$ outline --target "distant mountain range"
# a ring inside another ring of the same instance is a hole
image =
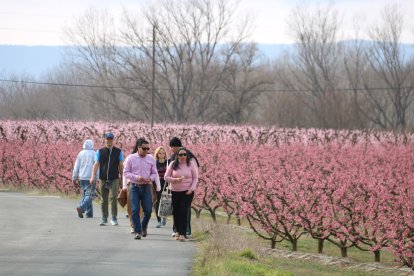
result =
[[[0,45],[0,75],[9,74],[28,74],[38,78],[44,73],[60,63],[62,60],[63,51],[65,47],[61,46],[30,46]]]
[[[59,65],[63,60],[65,49],[71,46],[32,46],[10,45],[0,45],[0,76],[8,76],[11,74],[15,74],[19,75],[23,74],[27,74],[37,78],[41,77],[44,74],[53,69],[53,67]],[[272,59],[284,52],[293,50],[293,44],[258,44],[259,48],[264,55],[270,59]],[[403,44],[409,56],[414,56],[414,44]]]

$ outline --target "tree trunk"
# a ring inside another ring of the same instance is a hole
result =
[[[375,252],[374,250],[375,262],[380,262],[380,252],[381,254],[380,250],[376,250]]]
[[[198,218],[199,220],[201,213],[201,209],[199,210],[195,210],[197,220]]]
[[[211,208],[208,209],[208,210],[210,213],[213,220],[213,222],[217,223],[216,222],[216,217],[215,210]]]
[[[324,239],[318,239],[318,253],[321,254],[323,253]]]
[[[341,255],[343,258],[347,258],[348,257],[347,252],[347,248],[346,247],[342,247],[340,249],[341,251]]]
[[[277,241],[272,239],[271,242],[271,248],[274,249],[275,249],[276,242]]]
[[[241,226],[241,221],[240,217],[237,216],[237,225],[240,226]]]
[[[295,252],[297,251],[297,244],[298,240],[296,239],[292,239],[294,240],[291,240],[292,247],[292,251]]]

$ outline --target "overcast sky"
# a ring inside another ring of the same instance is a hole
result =
[[[63,45],[62,35],[62,27],[71,24],[73,18],[83,14],[86,9],[92,7],[105,8],[113,11],[115,15],[120,13],[122,6],[133,9],[149,1],[139,0],[43,0],[0,0],[0,44],[17,45]],[[253,39],[259,43],[293,43],[289,35],[286,21],[293,8],[300,3],[332,3],[343,19],[342,31],[344,39],[349,39],[352,32],[352,22],[355,15],[363,20],[362,25],[368,25],[379,20],[382,9],[388,4],[399,3],[407,15],[406,30],[402,38],[402,42],[414,43],[414,5],[414,0],[344,0],[330,1],[322,0],[318,1],[288,0],[242,0],[239,7],[240,13],[249,13],[255,17],[255,29]]]

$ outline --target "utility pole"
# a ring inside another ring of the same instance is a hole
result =
[[[156,31],[156,25],[154,22],[153,27],[153,34],[152,43],[153,41],[152,50],[152,86],[151,105],[151,129],[153,129],[154,119],[154,103],[155,85],[155,49]]]

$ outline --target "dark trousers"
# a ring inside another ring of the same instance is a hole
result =
[[[119,179],[117,179],[110,181],[111,184],[107,188],[105,184],[106,181],[101,179],[100,182],[100,190],[102,198],[101,203],[102,217],[103,219],[107,219],[109,214],[108,210],[109,202],[111,202],[111,209],[112,219],[116,219],[117,215],[117,207],[118,203],[117,199],[118,191],[118,187]],[[109,197],[109,193],[111,194],[110,199]]]
[[[161,217],[158,216],[158,212],[160,203],[161,195],[162,192],[164,187],[165,181],[164,179],[160,179],[161,189],[159,192],[156,192],[157,198],[156,206],[155,207],[155,211],[158,223],[159,222],[161,222]],[[155,187],[155,184],[154,185]]]
[[[191,234],[191,212],[192,214],[191,207],[191,202],[190,205],[188,208],[187,219],[187,223],[186,236],[190,236]],[[173,231],[174,233],[177,232],[175,225],[173,223]]]
[[[189,236],[191,235],[191,202],[188,208],[187,217],[187,222],[186,235]],[[193,194],[194,196],[194,193]]]
[[[187,195],[186,194],[187,191],[178,192],[172,191],[173,218],[175,228],[178,235],[182,235],[185,236],[186,234],[188,214],[189,208],[193,199],[194,195],[194,193]]]

